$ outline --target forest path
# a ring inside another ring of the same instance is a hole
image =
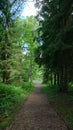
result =
[[[29,98],[25,103],[24,101],[23,107],[17,115],[15,119],[12,123],[11,126],[6,129],[7,130],[67,130],[67,128],[64,123],[60,118],[53,108],[52,107],[49,102],[47,98],[42,91],[41,86],[43,85],[39,83],[37,83],[36,85],[35,83],[35,88],[33,92],[31,93],[33,94],[30,94]]]

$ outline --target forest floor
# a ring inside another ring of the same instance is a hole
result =
[[[30,94],[30,95],[27,101],[23,103],[23,105],[21,106],[23,106],[20,111],[16,116],[14,120],[10,126],[5,129],[8,130],[67,130],[67,128],[64,122],[56,112],[49,102],[47,97],[46,96],[43,92],[41,88],[42,88],[42,84],[38,83],[36,84],[35,85],[34,91]]]

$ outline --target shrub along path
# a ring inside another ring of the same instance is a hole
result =
[[[23,106],[20,111],[17,115],[15,119],[12,123],[11,126],[6,129],[7,130],[67,130],[67,128],[64,123],[63,121],[58,115],[52,107],[49,102],[47,98],[44,94],[41,89],[41,84],[37,84],[34,86],[36,86],[33,92],[29,97],[29,98],[23,105]]]

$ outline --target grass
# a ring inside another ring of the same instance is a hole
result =
[[[29,83],[25,82],[20,86],[9,85],[3,84],[1,82],[0,87],[0,126],[1,130],[4,130],[6,127],[7,126],[10,124],[14,117],[15,113],[19,110],[21,105],[23,101],[27,99],[28,96],[31,92],[33,88],[33,87],[32,83]]]
[[[73,86],[70,87],[68,93],[60,93],[59,91],[59,87],[57,86],[45,86],[44,85],[43,90],[47,95],[51,104],[53,105],[56,110],[62,117],[65,121],[67,125],[70,130],[73,130]]]

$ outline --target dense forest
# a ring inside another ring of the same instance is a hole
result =
[[[60,91],[64,92],[68,91],[68,87],[73,81],[73,2],[72,0],[68,0],[67,2],[64,0],[45,0],[41,1],[41,0],[38,2],[37,0],[36,6],[41,8],[40,9],[40,10],[37,17],[39,22],[40,27],[39,30],[39,35],[38,39],[40,43],[40,45],[38,49],[36,51],[37,56],[36,58],[36,62],[39,64],[44,66],[44,82],[48,82],[50,78],[51,82],[51,84],[60,86]],[[38,55],[41,53],[42,53],[42,57],[38,59]]]
[[[43,83],[47,84],[49,86],[47,87],[43,87],[43,91],[45,91],[49,97],[49,99],[54,102],[61,113],[68,119],[68,124],[72,129],[73,125],[73,71],[73,0],[34,0],[36,9],[37,7],[38,13],[37,11],[37,16],[32,16],[24,18],[21,18],[21,13],[23,9],[25,4],[28,0],[0,0],[0,128],[3,130],[9,125],[14,118],[14,109],[15,107],[17,112],[19,108],[19,104],[20,104],[25,100],[26,100],[28,96],[32,91],[34,87],[33,82],[33,80],[39,80],[43,79]]]

